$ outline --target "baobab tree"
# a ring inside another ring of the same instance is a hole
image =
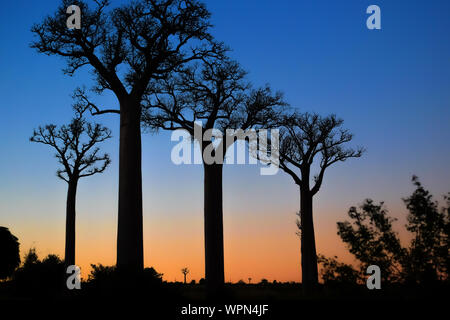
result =
[[[82,112],[76,112],[76,115],[68,125],[57,126],[52,124],[41,127],[34,131],[30,141],[47,145],[53,148],[57,159],[61,166],[56,172],[57,177],[67,182],[68,186],[66,206],[66,220],[65,261],[66,265],[75,265],[75,231],[76,209],[76,197],[78,182],[80,178],[91,176],[100,173],[104,172],[110,163],[110,158],[108,154],[99,154],[100,150],[97,145],[111,137],[111,133],[109,129],[99,124],[93,124],[86,121]]]
[[[101,107],[89,100],[84,90],[78,90],[76,94],[91,110],[93,115],[108,114],[120,114],[119,181],[117,250],[117,267],[131,271],[142,271],[143,265],[142,172],[141,167],[141,100],[153,89],[149,85],[152,79],[164,78],[175,69],[187,62],[212,54],[222,46],[214,43],[208,31],[210,14],[202,3],[192,0],[137,0],[110,10],[108,0],[95,0],[95,7],[91,8],[86,2],[78,0],[63,0],[60,6],[55,13],[32,27],[36,40],[30,45],[41,53],[63,57],[67,60],[67,67],[64,71],[69,75],[75,74],[78,69],[88,65],[95,76],[93,90],[98,94],[106,90],[112,92],[117,99],[117,107]],[[66,10],[71,5],[79,6],[81,13],[81,22],[80,29],[69,29],[66,24],[68,17]]]
[[[338,162],[343,162],[350,158],[356,158],[361,156],[364,148],[346,148],[345,144],[351,141],[353,137],[347,130],[342,128],[343,120],[338,118],[334,115],[323,117],[317,114],[303,113],[296,113],[284,118],[280,136],[279,157],[279,167],[291,176],[300,189],[300,204],[299,219],[297,223],[301,240],[301,250],[302,284],[307,292],[311,291],[318,282],[317,259],[313,219],[313,198],[321,188],[326,169]],[[314,164],[318,165],[318,173],[312,177],[311,172]]]
[[[186,267],[187,268],[182,268],[181,271],[184,276],[184,284],[186,284],[186,277],[189,272],[190,272],[188,268]]]
[[[203,58],[201,64],[192,64],[180,70],[174,76],[155,83],[155,89],[156,93],[147,100],[146,111],[143,116],[144,123],[151,128],[161,128],[167,130],[174,130],[181,129],[187,131],[191,138],[198,140],[201,152],[204,171],[204,227],[205,249],[205,274],[207,290],[210,296],[221,292],[224,284],[223,212],[222,183],[223,164],[227,149],[238,139],[245,140],[245,135],[235,135],[228,137],[227,129],[246,131],[253,128],[268,128],[275,124],[285,104],[282,100],[282,93],[273,93],[269,87],[254,89],[245,80],[246,73],[237,62],[230,60],[224,53],[213,58]],[[212,132],[216,128],[221,134],[221,138]]]

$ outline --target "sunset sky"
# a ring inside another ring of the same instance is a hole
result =
[[[232,56],[249,72],[249,78],[256,87],[268,83],[275,89],[283,91],[287,102],[300,111],[313,111],[324,115],[334,113],[345,120],[344,126],[356,135],[351,145],[362,145],[368,150],[362,158],[335,165],[326,174],[322,189],[314,199],[314,213],[318,253],[336,255],[348,263],[354,261],[336,234],[336,222],[344,220],[349,207],[360,203],[368,197],[385,202],[391,214],[399,219],[395,225],[397,231],[403,230],[406,212],[401,199],[412,192],[411,175],[416,174],[438,199],[450,189],[450,127],[450,1],[365,1],[211,0],[205,2],[212,13],[213,35],[233,48]],[[8,227],[19,239],[22,256],[30,247],[35,247],[40,257],[52,253],[64,256],[66,183],[56,177],[57,163],[50,148],[28,142],[34,128],[48,123],[63,124],[71,119],[71,94],[77,86],[93,84],[88,67],[70,78],[62,73],[65,63],[62,59],[39,54],[28,47],[32,40],[31,25],[54,11],[60,1],[52,0],[36,2],[18,0],[2,3],[0,11],[0,98],[0,225]],[[251,280],[301,281],[300,242],[296,234],[295,214],[299,207],[299,192],[291,177],[281,172],[274,176],[261,176],[257,165],[231,165],[224,168],[224,224],[226,281]],[[174,165],[169,157],[174,144],[167,132],[143,135],[144,252],[146,266],[152,266],[169,281],[182,280],[181,268],[189,267],[188,280],[204,277],[203,224],[203,171],[200,165]],[[111,127],[114,138],[103,145],[103,150],[111,154],[112,164],[104,174],[82,179],[79,185],[77,203],[76,259],[86,279],[90,263],[115,264],[116,248],[118,176],[118,116],[106,115],[91,119]],[[368,30],[366,8],[375,3],[381,8],[382,30]],[[95,100],[109,108],[118,105],[113,95],[106,94]],[[401,236],[406,245],[409,236],[402,231]],[[111,1],[113,6],[123,1]]]

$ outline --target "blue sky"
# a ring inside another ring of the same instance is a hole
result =
[[[418,175],[426,186],[438,197],[450,190],[450,147],[450,36],[450,1],[307,1],[229,0],[205,2],[212,13],[213,34],[233,49],[232,56],[242,64],[255,86],[267,84],[285,93],[286,100],[296,109],[324,114],[334,113],[345,120],[345,126],[355,134],[354,144],[366,147],[368,152],[361,158],[337,165],[327,173],[323,188],[315,201],[317,228],[335,233],[335,221],[345,218],[346,209],[368,197],[384,201],[400,216],[401,199],[412,191],[410,180],[412,174]],[[62,236],[64,217],[65,185],[55,177],[56,163],[50,150],[44,146],[31,144],[28,139],[35,127],[48,123],[62,124],[71,118],[71,93],[75,87],[92,82],[87,69],[70,78],[62,73],[63,59],[38,54],[28,46],[32,39],[30,28],[58,5],[59,1],[32,2],[21,0],[2,3],[0,14],[0,71],[1,118],[0,123],[0,224],[9,226],[22,236],[24,246],[41,245],[43,252],[62,249],[62,243],[54,247],[34,231],[36,226],[47,226],[58,240]],[[198,166],[175,166],[170,161],[170,151],[173,145],[167,132],[155,135],[145,134],[143,140],[143,169],[145,220],[149,233],[158,234],[155,225],[170,225],[171,221],[187,221],[192,218],[201,227],[202,193],[202,169]],[[279,227],[295,234],[295,212],[298,206],[298,191],[289,177],[281,173],[273,177],[260,177],[256,166],[230,166],[225,169],[225,223],[233,230],[240,230],[240,226],[251,220],[283,221]],[[78,203],[80,220],[95,227],[97,241],[115,236],[118,154],[118,119],[114,114],[93,119],[111,127],[115,138],[105,144],[104,149],[112,155],[113,164],[105,174],[86,179],[81,182]],[[381,8],[382,30],[367,30],[366,25],[366,7],[375,3]],[[117,102],[107,94],[99,100],[111,106]],[[80,232],[95,237],[87,225]],[[166,232],[181,232],[178,228]],[[109,249],[115,251],[111,242]]]

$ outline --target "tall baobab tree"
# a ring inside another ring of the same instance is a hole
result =
[[[186,277],[189,272],[190,272],[188,268],[186,267],[187,268],[182,268],[181,271],[184,276],[184,284],[186,284]]]
[[[108,0],[97,0],[93,9],[85,1],[75,0],[63,0],[60,6],[55,13],[32,27],[36,40],[30,45],[41,53],[63,57],[67,62],[66,74],[71,75],[84,66],[88,66],[95,76],[93,89],[97,94],[108,90],[116,96],[118,106],[103,108],[90,101],[83,90],[77,91],[77,96],[90,107],[92,114],[120,114],[119,181],[118,222],[117,245],[117,267],[131,271],[139,271],[143,269],[143,235],[141,147],[141,101],[151,90],[150,83],[152,79],[164,78],[175,69],[187,62],[211,54],[221,46],[214,43],[208,31],[210,14],[202,3],[192,0],[137,0],[110,10]],[[79,6],[81,13],[81,29],[69,29],[66,24],[68,17],[66,10],[71,5]]]
[[[102,173],[110,163],[110,158],[108,154],[99,154],[100,150],[97,145],[111,137],[111,133],[109,129],[98,124],[92,124],[86,121],[82,112],[77,112],[76,115],[69,124],[58,127],[52,124],[41,127],[34,131],[30,141],[47,145],[51,147],[55,150],[55,156],[62,167],[57,170],[57,176],[68,184],[66,208],[66,230],[65,253],[65,261],[66,265],[75,265],[75,228],[76,206],[76,197],[78,182],[80,178],[91,176],[98,173]]]
[[[188,132],[191,137],[198,140],[200,147],[204,172],[204,226],[205,248],[205,274],[207,291],[210,296],[221,293],[224,283],[223,211],[222,186],[222,175],[224,158],[227,150],[237,139],[245,139],[245,136],[234,135],[232,140],[227,137],[227,129],[242,129],[241,133],[252,128],[272,127],[285,104],[282,100],[282,93],[272,93],[269,87],[254,89],[245,81],[245,73],[239,65],[222,54],[220,57],[204,58],[201,64],[192,64],[180,70],[175,76],[161,81],[155,85],[157,93],[148,100],[143,120],[146,125],[152,128],[161,128],[167,130],[173,130],[182,129]],[[212,128],[220,131],[222,139],[215,137],[211,132]],[[199,138],[195,135],[200,131]]]
[[[317,259],[313,220],[313,198],[317,193],[322,185],[326,169],[338,162],[343,162],[350,158],[360,157],[364,150],[360,148],[354,149],[343,146],[352,140],[353,136],[347,130],[342,128],[343,120],[338,118],[334,115],[323,117],[317,114],[304,113],[300,114],[296,113],[293,115],[285,117],[280,136],[279,157],[279,167],[291,176],[300,189],[300,208],[298,224],[301,241],[302,284],[308,293],[318,282]],[[312,164],[318,164],[318,173],[311,178]]]

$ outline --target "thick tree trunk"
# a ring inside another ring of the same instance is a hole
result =
[[[318,283],[318,277],[317,258],[315,242],[315,238],[313,220],[313,196],[310,191],[300,189],[300,198],[301,242],[301,254],[302,276],[302,283],[305,293],[311,293],[316,287]]]
[[[78,178],[74,178],[68,182],[68,188],[66,206],[66,228],[65,251],[65,256],[64,258],[66,266],[73,265],[75,264],[75,240],[76,236],[75,232],[76,208],[76,197]]]
[[[223,293],[224,279],[224,254],[223,231],[223,211],[222,188],[222,176],[223,164],[212,164],[210,165],[204,164],[204,228],[205,250],[205,277],[208,297],[213,298],[219,296]]]
[[[143,268],[143,220],[142,197],[141,149],[141,109],[139,104],[130,104],[125,106],[121,105],[120,130],[119,169],[119,197],[118,220],[117,249],[117,267],[128,272],[140,272]]]

